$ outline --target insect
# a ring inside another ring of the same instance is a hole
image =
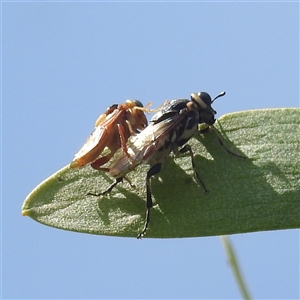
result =
[[[116,151],[121,148],[127,154],[127,148],[126,143],[129,137],[144,129],[147,125],[147,120],[144,112],[149,112],[149,109],[143,107],[143,104],[137,100],[126,100],[126,102],[122,104],[115,104],[109,107],[96,121],[94,130],[85,143],[75,156],[70,165],[71,168],[80,168],[90,163],[93,168],[98,169],[112,158]],[[110,151],[107,155],[99,157],[105,149],[106,146]]]
[[[111,177],[115,178],[115,182],[110,185],[104,192],[96,194],[88,193],[91,195],[104,195],[110,192],[118,183],[122,181],[126,174],[133,170],[141,163],[151,165],[146,175],[146,216],[143,230],[138,234],[137,238],[141,238],[146,233],[150,220],[150,212],[153,205],[150,181],[151,177],[160,172],[164,161],[172,152],[176,155],[184,154],[188,152],[190,156],[195,179],[207,192],[207,190],[198,173],[195,167],[194,156],[191,146],[187,143],[192,136],[198,131],[198,125],[204,123],[211,127],[216,121],[215,116],[216,112],[210,105],[218,98],[225,95],[223,91],[212,100],[209,94],[205,92],[201,92],[191,94],[191,99],[178,99],[166,102],[158,112],[151,119],[149,124],[140,134],[130,137],[127,143],[127,154],[121,153],[117,157],[108,168],[103,168]],[[235,154],[225,148],[231,154]],[[220,139],[222,147],[224,146]]]

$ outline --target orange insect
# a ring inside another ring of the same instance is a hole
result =
[[[126,143],[129,137],[144,129],[147,125],[147,120],[144,112],[151,112],[147,108],[150,104],[144,108],[141,102],[137,100],[126,100],[126,102],[122,104],[115,104],[109,107],[104,114],[100,115],[95,124],[95,128],[85,143],[75,156],[70,165],[71,168],[80,168],[91,162],[92,167],[99,170],[104,169],[100,167],[108,162],[113,156],[118,149],[122,148],[128,156]],[[110,151],[111,152],[104,156],[99,157],[107,146]]]

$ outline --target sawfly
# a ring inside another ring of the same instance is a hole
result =
[[[118,149],[121,149],[127,155],[127,147],[126,143],[129,137],[136,134],[144,129],[147,125],[147,119],[144,113],[150,111],[147,107],[143,107],[143,104],[137,100],[126,100],[126,102],[122,104],[115,104],[109,107],[95,122],[95,128],[85,143],[75,156],[70,165],[71,168],[80,168],[90,163],[93,168],[98,170],[99,168],[110,160]],[[111,151],[107,155],[101,156],[101,155],[106,147]]]

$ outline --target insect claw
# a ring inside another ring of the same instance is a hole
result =
[[[138,234],[137,239],[142,239],[142,238],[144,235],[145,231],[142,231],[142,232]]]

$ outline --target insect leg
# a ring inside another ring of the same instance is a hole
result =
[[[187,143],[184,147],[179,150],[180,155],[181,154],[185,154],[183,153],[189,152],[191,159],[192,167],[194,172],[194,176],[198,183],[198,184],[202,185],[203,188],[205,192],[209,192],[208,191],[205,185],[201,179],[196,169],[195,161],[194,160],[194,155],[191,146],[188,144]]]
[[[133,161],[130,155],[129,155],[127,146],[126,141],[125,134],[125,130],[122,124],[117,124],[120,140],[121,146],[123,151],[126,155],[127,156],[129,161],[132,164],[130,165],[134,165]],[[127,124],[130,132],[131,134],[135,134],[130,124],[126,121]]]
[[[99,158],[98,159],[91,163],[91,167],[97,170],[102,170],[101,166],[108,162],[113,156],[116,153],[112,151],[107,155]]]
[[[110,146],[109,148],[111,151],[108,155],[101,157],[97,159],[93,162],[91,164],[92,168],[96,169],[97,170],[103,170],[103,168],[101,168],[101,166],[107,163],[114,155],[117,149],[113,144],[114,147]],[[125,130],[122,124],[117,124],[118,131],[120,140],[120,144],[123,151],[126,155],[131,163],[133,165],[132,160],[129,154],[128,153],[128,149],[126,143]],[[129,130],[132,130],[132,128],[130,124]]]
[[[122,149],[126,155],[128,155],[127,150],[126,140],[125,135],[125,130],[123,126],[124,125],[118,124],[117,125],[118,131],[120,139],[120,142]]]
[[[152,176],[160,172],[162,164],[160,163],[157,164],[151,167],[147,173],[146,180],[146,192],[147,196],[146,203],[146,218],[143,230],[138,234],[137,238],[140,239],[141,239],[146,232],[147,229],[150,221],[150,210],[153,206],[152,196],[151,192],[150,181],[151,176]]]
[[[123,177],[119,177],[121,178],[117,178],[114,183],[113,183],[104,191],[100,193],[93,193],[91,192],[87,193],[87,195],[98,196],[104,195],[110,193],[112,190],[118,183],[123,181]]]
[[[133,129],[130,123],[130,121],[126,120],[125,121],[128,127],[130,134],[131,135],[136,135],[136,133]]]

